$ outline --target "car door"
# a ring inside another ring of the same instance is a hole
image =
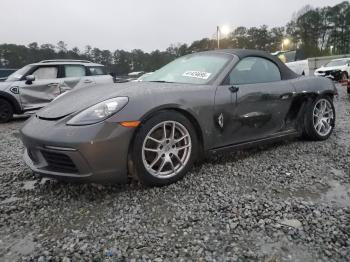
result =
[[[47,65],[43,66],[39,66],[35,68],[29,73],[35,77],[35,81],[28,81],[24,79],[20,81],[19,88],[20,100],[24,111],[41,108],[45,106],[61,93],[60,87],[62,83],[61,79],[58,78],[58,69],[59,69],[57,65]]]
[[[247,57],[240,61],[229,74],[223,85],[219,87],[216,96],[216,114],[218,123],[218,127],[221,131],[219,144],[222,146],[243,143],[248,141],[252,141],[268,137],[288,129],[286,122],[286,117],[290,108],[295,89],[290,81],[282,81],[280,72],[278,66],[271,61],[260,57]]]
[[[69,91],[73,89],[76,89],[84,87],[93,86],[95,83],[92,77],[87,75],[87,71],[85,67],[85,66],[78,64],[65,64],[67,65],[62,65],[63,76],[63,86],[61,87],[62,91],[62,93],[66,91]]]

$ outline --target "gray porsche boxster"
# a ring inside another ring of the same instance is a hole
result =
[[[298,136],[313,140],[326,140],[331,134],[335,125],[335,111],[332,98],[337,94],[336,88],[330,80],[324,78],[302,77],[295,74],[278,59],[262,51],[246,50],[217,50],[192,54],[177,59],[147,77],[141,82],[136,82],[108,85],[97,88],[92,87],[74,91],[54,101],[31,118],[21,130],[21,137],[25,147],[24,159],[28,166],[37,174],[58,178],[68,178],[76,180],[126,182],[128,177],[134,177],[146,185],[159,186],[175,182],[183,177],[195,161],[209,153],[240,148],[287,137]]]

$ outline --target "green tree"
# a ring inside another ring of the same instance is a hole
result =
[[[282,41],[286,37],[290,38],[292,42],[291,48],[302,48],[307,56],[313,56],[326,55],[330,53],[331,47],[333,47],[333,53],[350,53],[350,4],[347,0],[332,7],[314,8],[308,5],[304,7],[295,13],[291,21],[284,27],[277,27],[269,28],[265,25],[247,28],[242,26],[238,27],[230,34],[226,38],[220,39],[220,48],[244,48],[259,49],[271,52],[280,50]],[[147,72],[156,70],[167,63],[178,57],[195,52],[217,49],[217,43],[216,36],[212,38],[205,38],[195,41],[189,45],[179,43],[170,45],[165,51],[156,50],[148,53],[136,48],[130,52],[122,50],[111,51],[94,48],[89,45],[85,47],[84,51],[80,51],[78,47],[74,47],[70,50],[64,41],[59,41],[56,46],[51,44],[44,44],[40,45],[36,42],[31,43],[27,46],[11,44],[0,44],[0,67],[18,68],[30,63],[36,62],[41,60],[61,58],[78,59],[82,59],[104,64],[110,71],[114,72],[118,75],[125,75],[132,71],[145,71]]]

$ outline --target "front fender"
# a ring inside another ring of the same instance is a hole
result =
[[[163,110],[175,110],[186,115],[189,119],[202,134],[204,146],[208,145],[210,148],[211,140],[215,139],[213,115],[214,110],[213,106],[214,104],[215,88],[211,87],[186,86],[182,88],[179,87],[180,90],[170,90],[166,92],[152,92],[142,95],[137,95],[131,98],[128,104],[119,112],[110,118],[108,121],[117,123],[127,121],[144,121],[156,112]]]
[[[3,91],[0,91],[0,98],[4,98],[5,99],[11,103],[14,109],[14,112],[17,114],[21,114],[23,111],[21,106],[19,102],[13,95]]]

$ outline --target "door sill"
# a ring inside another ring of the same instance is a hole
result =
[[[39,107],[35,108],[27,108],[23,110],[23,112],[28,113],[34,112],[32,113],[34,113],[42,108],[43,107]]]
[[[274,142],[279,141],[283,138],[291,138],[300,135],[300,133],[294,129],[292,130],[291,130],[280,132],[268,137],[251,141],[230,145],[212,149],[208,150],[210,154],[214,154],[243,149],[251,147],[258,145],[266,144]]]

